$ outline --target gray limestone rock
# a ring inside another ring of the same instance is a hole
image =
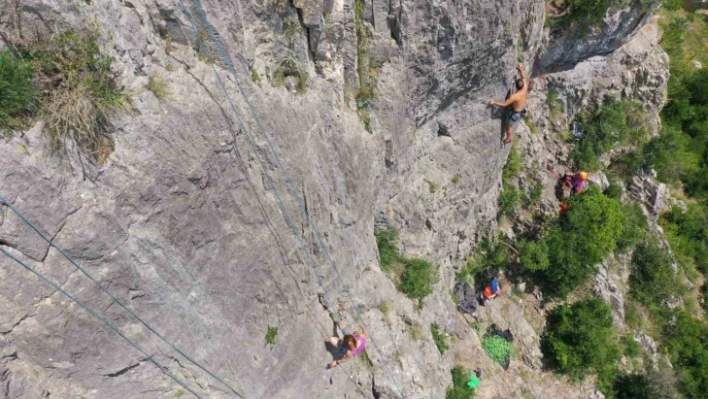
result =
[[[361,72],[353,1],[200,1],[230,61],[218,59],[219,48],[194,2],[183,0],[197,28],[193,29],[177,0],[99,0],[71,3],[48,0],[14,0],[22,7],[4,8],[0,26],[9,42],[49,36],[56,28],[100,29],[105,51],[113,57],[112,74],[119,88],[132,92],[135,110],[112,114],[114,150],[104,165],[93,164],[73,151],[62,160],[43,152],[42,124],[0,142],[0,191],[120,300],[170,340],[248,398],[397,398],[399,385],[409,399],[444,397],[456,357],[439,353],[427,331],[434,321],[449,333],[464,336],[471,352],[481,349],[477,338],[463,332],[449,294],[456,270],[480,239],[494,232],[502,169],[510,149],[501,145],[500,112],[487,106],[489,98],[502,99],[511,85],[520,54],[547,67],[560,63],[556,55],[567,50],[568,42],[550,43],[544,37],[544,3],[536,1],[378,1],[368,2],[362,17],[370,27],[370,77],[375,77],[375,94],[368,108],[368,128],[356,111]],[[161,398],[178,395],[182,389],[100,322],[4,256],[0,258],[0,398]],[[224,386],[187,361],[119,307],[4,206],[0,215],[0,244],[101,313],[199,394],[214,399],[236,397]],[[661,52],[651,41],[637,43],[634,52],[609,54],[645,21],[634,7],[607,29],[594,35],[570,57],[580,65],[576,75],[592,70],[605,81],[619,80],[612,90],[637,87],[637,98],[653,101],[666,86],[660,70]],[[401,254],[425,258],[441,266],[441,279],[422,311],[396,290],[393,281],[380,270],[373,228],[385,226],[399,230]],[[490,310],[489,318],[501,324],[512,319],[524,361],[539,377],[537,392],[577,399],[590,390],[566,386],[540,370],[539,334],[525,317],[525,308],[515,305]],[[330,371],[324,368],[333,359],[324,343],[333,333],[328,313],[319,300],[343,313],[346,325],[366,322],[374,339],[367,348],[370,364],[358,358]],[[271,85],[285,59],[294,59],[307,81],[303,95]],[[162,102],[144,87],[153,72],[163,73],[173,98]],[[582,81],[575,100],[578,108],[610,89]],[[491,380],[505,381],[501,393],[520,396],[522,384],[510,375],[491,374]],[[545,146],[529,142],[528,129],[521,123],[516,132],[539,157]],[[411,321],[427,332],[418,342],[410,339],[405,320]],[[194,50],[198,36],[215,58],[212,65]],[[279,329],[274,345],[267,345],[264,337],[270,326]],[[260,85],[250,79],[252,68],[262,75]],[[297,22],[288,33],[283,28],[287,17]],[[577,75],[556,78],[570,83],[583,80]],[[391,303],[388,316],[380,311],[382,302]],[[621,21],[631,21],[632,29],[617,28]],[[242,100],[240,84],[252,103]],[[540,173],[545,165],[529,164]],[[604,61],[586,59],[603,54]]]

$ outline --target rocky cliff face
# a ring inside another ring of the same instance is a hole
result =
[[[537,370],[539,321],[523,319],[524,309],[510,298],[499,301],[484,320],[511,322],[527,355],[507,375],[481,356],[479,343],[455,310],[449,295],[454,272],[479,239],[495,232],[497,200],[508,149],[501,146],[500,115],[486,105],[490,98],[502,99],[513,80],[514,67],[520,58],[537,61],[526,69],[545,72],[563,64],[564,75],[543,77],[535,88],[553,84],[579,107],[596,97],[597,82],[613,81],[617,93],[645,101],[655,113],[665,90],[665,57],[654,41],[635,44],[643,59],[625,45],[644,24],[651,10],[635,5],[609,14],[605,26],[583,38],[554,38],[544,31],[543,1],[370,1],[263,0],[254,2],[203,0],[201,6],[231,62],[224,62],[206,20],[191,0],[106,0],[90,1],[4,0],[0,17],[4,43],[45,38],[56,30],[99,28],[117,81],[133,93],[135,111],[113,115],[115,150],[104,165],[94,165],[72,150],[61,160],[43,152],[41,125],[0,143],[0,193],[32,220],[114,294],[173,342],[248,398],[396,398],[399,385],[407,398],[442,398],[450,383],[449,370],[458,360],[482,365],[498,388],[482,388],[481,397],[530,393],[544,397],[585,397],[595,394],[591,387],[572,388]],[[181,395],[182,389],[101,323],[4,256],[0,260],[0,396],[11,398],[161,398]],[[4,206],[0,218],[0,244],[102,313],[205,398],[232,398],[234,394],[169,348],[111,300]],[[379,269],[374,225],[399,229],[402,252],[439,263],[443,278],[420,312]],[[323,343],[333,330],[325,305],[339,307],[349,325],[360,311],[380,351],[370,345],[371,366],[359,360],[333,370],[324,370],[331,357]],[[441,357],[427,332],[433,321],[459,338],[456,350]],[[172,98],[161,100],[144,88],[153,74],[165,76]],[[261,120],[255,120],[227,68],[231,64]],[[368,107],[359,102],[354,97],[364,89],[375,92]],[[275,346],[265,345],[267,327],[279,328]],[[540,378],[528,389],[520,370],[529,370]],[[406,326],[417,326],[427,333],[419,340],[413,340]],[[392,305],[388,315],[375,307],[385,300]],[[534,146],[524,125],[515,132]],[[317,227],[322,247],[301,206]],[[586,68],[592,69],[604,79],[589,79]],[[542,115],[543,99],[530,108]],[[306,77],[306,92],[296,92]],[[338,280],[328,254],[343,278]]]

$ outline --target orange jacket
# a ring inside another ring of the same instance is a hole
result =
[[[485,289],[484,288],[483,294],[486,298],[490,299],[495,298],[498,293],[497,291],[497,294],[492,294],[491,286],[488,285]]]

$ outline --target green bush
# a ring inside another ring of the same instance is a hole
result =
[[[649,371],[639,374],[624,374],[618,376],[613,385],[614,395],[614,399],[682,399],[683,397],[676,391],[675,384],[675,378],[671,369],[666,370]]]
[[[617,239],[617,246],[616,251],[620,253],[625,253],[631,249],[646,237],[646,232],[648,229],[648,222],[640,206],[635,204],[623,204],[621,208],[622,212],[625,216],[625,221],[621,235]]]
[[[449,348],[446,341],[445,335],[440,332],[439,327],[437,323],[433,323],[431,326],[431,331],[433,339],[437,347],[441,354],[444,354]]]
[[[621,341],[624,351],[625,356],[632,357],[636,357],[642,354],[642,346],[631,336],[627,335],[622,337]]]
[[[470,374],[469,370],[459,365],[453,368],[451,372],[452,374],[453,385],[447,390],[446,399],[474,399],[475,390],[471,389],[467,386]]]
[[[437,266],[425,260],[416,258],[403,260],[404,268],[399,286],[400,291],[406,294],[409,298],[416,299],[421,299],[433,292],[433,285],[439,281],[439,274]]]
[[[684,4],[684,0],[662,0],[661,2],[664,8],[668,9],[669,10],[678,10],[682,8]]]
[[[689,204],[685,211],[681,208],[676,206],[672,207],[670,211],[662,215],[659,222],[664,230],[679,263],[685,266],[694,264],[705,273],[708,273],[708,212],[705,207],[697,204]]]
[[[566,3],[570,8],[569,18],[581,24],[586,22],[592,25],[601,23],[611,3],[610,0],[566,0]]]
[[[525,270],[532,272],[543,270],[545,270],[550,266],[550,262],[548,252],[547,242],[544,240],[538,242],[524,241],[520,241],[520,263]]]
[[[627,116],[625,112],[625,104],[616,100],[614,97],[607,97],[598,112],[586,121],[581,120],[584,124],[584,135],[572,150],[570,156],[573,161],[575,168],[590,171],[601,169],[600,156],[612,148],[615,144],[624,142],[630,130],[627,121]]]
[[[616,332],[614,327],[610,306],[600,299],[591,299],[578,302],[571,305],[564,304],[553,309],[547,320],[546,330],[542,338],[542,349],[545,357],[551,360],[556,369],[563,374],[567,374],[575,381],[581,380],[588,373],[612,374],[621,356]]]
[[[654,239],[640,243],[635,249],[630,266],[630,272],[629,285],[632,298],[649,307],[662,305],[675,298],[680,294],[681,285],[676,272],[672,266],[672,260],[666,250],[660,247]]]
[[[665,344],[668,350],[674,369],[678,371],[680,382],[678,389],[688,398],[708,398],[708,323],[694,318],[688,313],[684,311],[674,311],[667,319],[672,320],[664,324],[663,332]]]
[[[647,144],[644,149],[645,156],[648,165],[656,169],[661,180],[667,182],[676,182],[680,180],[685,186],[686,192],[693,197],[708,198],[708,186],[704,177],[708,171],[708,163],[705,158],[708,148],[708,92],[708,69],[695,69],[690,64],[692,60],[697,59],[704,63],[708,62],[708,55],[705,51],[704,39],[708,33],[708,25],[701,19],[688,19],[680,13],[670,13],[669,18],[663,18],[662,27],[665,33],[662,38],[661,45],[670,56],[670,76],[668,84],[668,102],[662,111],[663,130],[661,135]]]
[[[502,176],[502,180],[505,185],[511,178],[517,177],[521,169],[521,158],[519,153],[516,148],[516,145],[512,145],[507,161],[503,169]]]
[[[609,182],[609,186],[605,192],[606,196],[615,200],[620,201],[623,193],[623,189],[617,182],[617,178],[613,174],[608,175]]]
[[[511,215],[519,204],[520,202],[520,198],[518,190],[514,187],[506,187],[500,194],[498,202],[499,208],[499,217]]]
[[[620,203],[604,195],[596,188],[592,187],[580,195],[573,197],[570,210],[554,221],[548,233],[542,240],[548,250],[549,268],[537,270],[536,277],[537,282],[545,294],[551,297],[565,297],[590,275],[596,272],[596,265],[617,247],[617,240],[622,234],[627,216],[622,212]],[[537,251],[543,249],[543,245],[539,244]]]
[[[28,118],[35,114],[40,106],[38,93],[32,82],[32,67],[30,63],[12,54],[9,50],[0,52],[0,133],[7,131],[23,130],[28,128]]]
[[[386,230],[376,230],[374,233],[379,253],[381,269],[385,272],[390,274],[393,270],[399,256],[398,254],[397,239],[398,239],[396,230],[388,229]]]

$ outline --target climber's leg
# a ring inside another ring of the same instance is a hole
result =
[[[503,144],[507,144],[511,143],[512,139],[512,131],[513,125],[509,123],[507,123],[506,132],[506,137],[503,142],[505,143]]]

